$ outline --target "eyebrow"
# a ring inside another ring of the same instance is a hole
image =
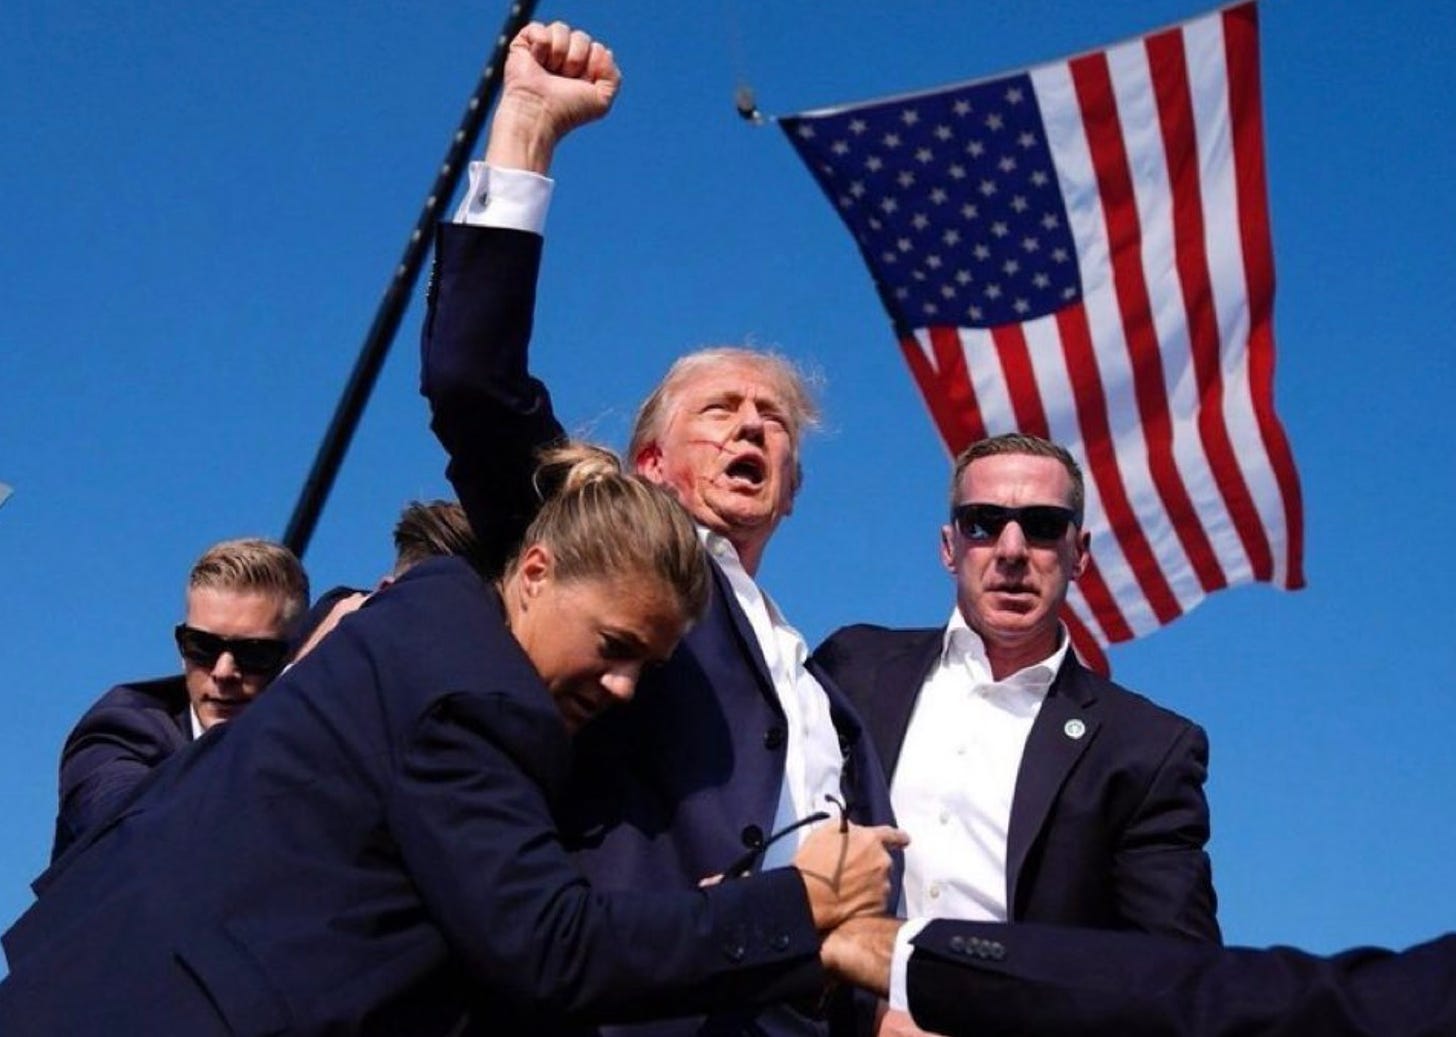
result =
[[[656,656],[652,654],[646,642],[633,631],[623,628],[609,626],[603,628],[603,635],[624,643],[641,658],[647,661],[659,663],[664,662],[671,656],[671,650],[665,655]]]

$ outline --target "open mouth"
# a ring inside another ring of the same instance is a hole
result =
[[[766,477],[766,467],[762,459],[751,455],[744,455],[731,462],[726,469],[726,475],[731,479],[743,482],[755,487],[761,486],[764,482]]]

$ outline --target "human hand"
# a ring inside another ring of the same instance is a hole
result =
[[[850,919],[826,935],[821,947],[821,960],[826,969],[837,978],[883,997],[888,996],[895,938],[903,922],[895,918],[876,916]]]
[[[875,1037],[937,1037],[918,1027],[907,1012],[885,1008],[878,1021]]]
[[[297,662],[314,649],[322,640],[329,633],[336,627],[343,617],[361,607],[368,599],[370,595],[363,593],[354,593],[341,598],[331,607],[329,612],[310,634],[306,641],[296,652],[293,661]]]
[[[556,143],[573,129],[607,114],[621,85],[621,76],[611,51],[582,31],[559,21],[546,25],[534,21],[523,28],[509,46],[504,72],[504,88],[493,119],[485,160],[498,168],[522,169],[544,174],[548,169]]]
[[[909,835],[890,826],[863,827],[858,825],[827,823],[814,828],[798,849],[793,861],[805,884],[816,927],[822,932],[832,929],[848,919],[861,914],[878,914],[884,911],[890,890],[891,848],[903,847],[909,843]]]

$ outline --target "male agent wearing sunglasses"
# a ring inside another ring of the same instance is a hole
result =
[[[279,674],[289,659],[293,633],[308,604],[308,581],[300,562],[286,547],[260,538],[224,541],[208,549],[191,569],[186,596],[186,616],[173,632],[184,670],[181,675],[113,687],[87,711],[65,741],[60,764],[60,801],[52,859],[58,858],[81,834],[108,818],[152,769],[211,727],[236,715]]]
[[[837,630],[814,655],[859,709],[888,775],[897,823],[909,833],[902,913],[992,921],[1036,921],[1105,929],[1132,929],[1216,942],[1220,938],[1206,842],[1210,827],[1204,792],[1208,743],[1200,727],[1088,671],[1075,657],[1058,616],[1071,583],[1089,567],[1089,536],[1082,529],[1084,494],[1081,471],[1065,448],[1033,436],[1010,434],[975,442],[957,458],[952,484],[950,522],[941,529],[941,559],[956,584],[956,605],[945,627],[907,631],[860,625]]]

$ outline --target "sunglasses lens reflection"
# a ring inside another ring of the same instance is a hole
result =
[[[1079,522],[1079,517],[1071,509],[1050,505],[1034,505],[1013,508],[997,505],[972,503],[959,505],[954,509],[953,518],[963,537],[973,542],[987,542],[998,538],[1006,525],[1013,521],[1017,522],[1027,540],[1056,541],[1064,535],[1068,527]]]

